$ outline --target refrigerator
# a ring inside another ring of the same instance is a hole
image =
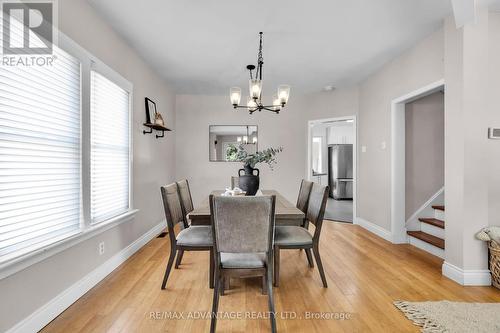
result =
[[[328,146],[328,181],[330,189],[329,196],[337,200],[345,200],[353,198],[353,144],[335,144]]]

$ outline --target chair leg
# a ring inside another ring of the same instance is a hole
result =
[[[215,333],[217,320],[218,305],[219,301],[221,284],[222,284],[222,279],[220,278],[218,269],[216,269],[215,276],[215,283],[213,299],[212,312],[210,331],[211,333]]]
[[[163,280],[161,288],[162,290],[165,289],[165,288],[167,281],[169,275],[175,258],[176,250],[176,249],[172,247],[171,249],[169,258],[167,266]]]
[[[313,268],[314,267],[314,263],[312,257],[311,249],[309,248],[307,249],[305,249],[305,251],[307,259],[309,266],[309,267]]]
[[[178,268],[181,263],[183,257],[184,251],[185,250],[180,249],[178,250],[177,259],[175,265],[175,269],[179,269]]]
[[[274,333],[276,332],[276,324],[275,311],[272,286],[272,274],[271,267],[268,267],[266,272],[267,276],[266,278],[267,282],[267,291],[268,295],[269,307],[271,326],[271,331]]]
[[[322,281],[324,288],[326,288],[328,287],[325,275],[323,268],[322,262],[320,256],[319,249],[318,245],[314,246],[313,245],[313,250],[315,258],[318,268]]]
[[[220,291],[220,295],[223,296],[225,295],[226,283],[226,279],[228,278],[224,277],[222,278],[221,279],[221,284]]]
[[[265,275],[263,275],[262,278],[262,295],[266,295],[267,293],[267,280]]]
[[[280,261],[280,251],[279,247],[275,246],[274,251],[274,286],[277,287],[279,286],[279,279]]]
[[[209,288],[212,289],[214,288],[214,274],[215,262],[213,249],[210,249],[209,252]]]

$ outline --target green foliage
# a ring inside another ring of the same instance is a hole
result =
[[[229,161],[240,161],[236,158],[238,158],[238,149],[235,145],[231,144],[230,144],[226,150],[226,160]]]
[[[269,166],[271,170],[273,170],[273,166],[277,163],[276,158],[277,154],[283,151],[283,147],[273,148],[268,148],[264,150],[255,152],[254,154],[249,154],[244,150],[243,146],[239,145],[236,160],[237,161],[243,162],[244,166],[250,166],[251,168],[255,168],[256,164],[265,162]]]

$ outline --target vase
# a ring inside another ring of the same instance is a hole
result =
[[[239,170],[239,187],[244,191],[245,191],[247,196],[252,196],[256,194],[259,188],[259,169],[255,169],[249,166],[245,165],[244,168]],[[254,175],[254,171],[258,171],[256,175]],[[241,175],[242,171],[244,171],[244,175]]]

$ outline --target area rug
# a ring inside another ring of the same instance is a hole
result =
[[[445,332],[453,333],[458,332],[478,332],[500,332],[500,303],[470,303],[443,301],[433,302],[415,302],[397,301],[393,304],[406,315],[406,317],[416,325],[422,327],[421,331],[426,333]]]

